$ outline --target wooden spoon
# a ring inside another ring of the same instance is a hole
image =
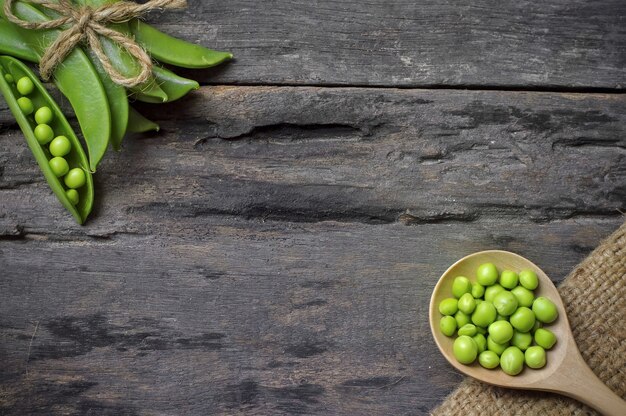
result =
[[[429,315],[431,330],[437,345],[444,356],[459,371],[476,379],[493,385],[511,388],[548,391],[566,395],[582,402],[609,416],[626,416],[626,403],[599,380],[583,360],[575,343],[562,301],[556,288],[544,272],[530,261],[516,254],[505,251],[492,250],[475,253],[465,257],[453,264],[441,277],[434,290],[431,298]],[[535,271],[539,279],[539,287],[535,291],[535,296],[546,296],[554,302],[559,312],[559,317],[555,322],[547,326],[557,337],[557,342],[553,348],[547,352],[547,365],[541,369],[535,370],[526,367],[518,376],[509,376],[498,368],[493,370],[483,368],[477,361],[471,365],[460,364],[452,354],[454,338],[443,335],[438,327],[442,316],[437,308],[441,300],[452,296],[452,286],[454,278],[458,276],[465,276],[475,282],[475,272],[479,265],[488,262],[494,263],[500,271],[507,269],[517,271],[528,269]]]

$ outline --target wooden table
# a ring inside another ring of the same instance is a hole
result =
[[[233,51],[237,60],[218,69],[183,72],[201,80],[204,88],[177,104],[141,107],[163,126],[159,134],[127,139],[122,153],[109,153],[96,176],[97,206],[87,226],[77,226],[54,198],[4,104],[0,108],[0,411],[4,415],[137,415],[288,414],[349,415],[427,414],[463,379],[439,354],[428,330],[427,311],[430,293],[440,274],[457,259],[474,251],[496,248],[514,251],[534,260],[557,282],[622,222],[626,193],[626,4],[623,0],[473,1],[291,1],[194,1],[186,12],[155,15],[149,19],[168,32],[211,47]]]

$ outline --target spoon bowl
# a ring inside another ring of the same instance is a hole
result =
[[[459,371],[476,379],[493,385],[510,388],[548,391],[559,393],[576,399],[593,407],[607,415],[626,415],[626,403],[601,382],[588,367],[582,358],[575,343],[563,303],[557,289],[547,275],[535,264],[523,257],[511,252],[496,250],[491,250],[471,254],[454,263],[440,278],[431,296],[429,317],[432,334],[438,347],[446,359]],[[539,286],[534,292],[536,297],[543,296],[549,298],[556,306],[559,315],[557,321],[545,326],[557,336],[557,342],[553,348],[546,352],[547,361],[545,366],[540,369],[525,368],[518,376],[509,376],[498,368],[491,370],[483,368],[477,361],[470,365],[465,365],[458,362],[453,353],[454,337],[447,337],[439,330],[439,323],[442,316],[437,307],[443,299],[451,297],[453,280],[458,276],[465,276],[475,282],[475,273],[480,265],[489,262],[495,264],[499,271],[506,270],[520,271],[524,269],[530,269],[536,273],[539,281]]]

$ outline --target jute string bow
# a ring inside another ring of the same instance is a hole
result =
[[[13,11],[13,4],[20,0],[6,0],[4,6],[4,12],[7,19],[22,28],[34,30],[43,30],[65,28],[58,37],[48,48],[40,60],[40,74],[44,80],[49,79],[55,69],[80,42],[85,41],[100,61],[104,69],[114,82],[127,88],[134,87],[148,80],[152,71],[152,60],[145,50],[131,38],[106,26],[109,24],[122,23],[141,16],[150,11],[168,9],[184,9],[187,4],[186,0],[151,0],[143,4],[125,1],[105,5],[95,8],[75,5],[69,0],[59,0],[55,2],[44,0],[28,0],[28,3],[38,5],[57,12],[61,17],[47,21],[32,22],[23,20],[16,16]],[[139,62],[141,70],[137,76],[131,77],[126,77],[115,68],[104,51],[99,36],[108,38],[123,48]]]

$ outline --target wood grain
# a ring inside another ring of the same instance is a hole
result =
[[[461,1],[421,0],[371,0],[367,2],[348,0],[278,0],[261,3],[249,0],[211,1],[191,0],[188,11],[155,16],[149,20],[167,32],[210,47],[232,51],[236,57],[234,64],[212,70],[191,72],[206,83],[299,85],[438,86],[534,88],[601,88],[624,89],[626,77],[626,3],[621,0],[552,0],[545,2],[507,0],[494,3],[488,0]]]
[[[468,223],[482,218],[525,218],[540,222],[583,216],[619,216],[626,200],[626,96],[608,95],[338,88],[214,87],[203,89],[180,104],[145,108],[162,123],[163,131],[154,137],[126,140],[123,153],[109,153],[95,179],[98,196],[92,222],[86,229],[74,227],[49,192],[18,131],[10,129],[0,142],[3,172],[0,178],[0,210],[6,214],[0,221],[0,229],[6,234],[19,227],[28,232],[116,233],[126,231],[152,233],[156,222],[165,233],[178,229],[180,222],[170,220],[221,216],[293,222],[342,221],[375,224],[400,222],[410,224],[448,220]]]
[[[178,105],[145,107],[164,127],[158,135],[128,138],[121,154],[110,153],[97,174],[97,209],[86,227],[75,226],[50,193],[20,135],[1,108],[0,173],[0,413],[9,415],[38,414],[155,415],[190,414],[426,414],[462,379],[438,352],[429,332],[427,313],[430,293],[441,273],[455,260],[474,251],[495,247],[520,253],[538,264],[556,282],[622,222],[626,188],[624,95],[335,88],[245,87],[205,87]]]
[[[105,239],[55,241],[54,237],[2,241],[0,257],[3,272],[0,320],[3,362],[0,375],[0,408],[3,414],[189,414],[425,414],[462,380],[436,349],[429,331],[427,314],[429,295],[441,272],[458,257],[486,247],[505,247],[529,256],[558,280],[615,226],[617,221],[563,221],[545,224],[498,220],[480,224],[440,223],[408,227],[401,224],[373,225],[354,223],[279,224],[240,220],[230,222],[206,220],[195,225],[202,231],[175,236],[142,236],[122,234]]]

